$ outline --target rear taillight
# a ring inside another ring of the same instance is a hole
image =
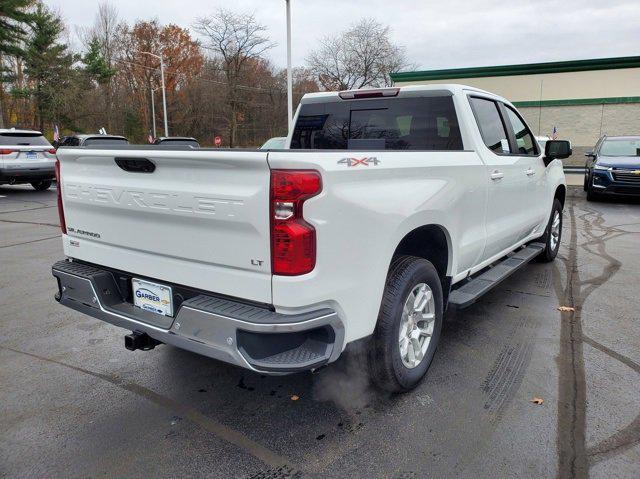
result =
[[[64,213],[62,199],[62,186],[60,170],[60,163],[57,158],[55,164],[55,169],[57,196],[57,203],[60,225],[63,234],[67,234],[67,231]]]
[[[18,150],[6,149],[0,149],[0,154],[2,154],[2,155],[15,153]]]
[[[56,153],[56,149],[54,148],[50,148],[52,149],[48,149],[47,152],[48,153],[55,155]]]
[[[314,269],[316,260],[316,236],[314,227],[305,221],[303,217],[303,204],[305,200],[319,194],[322,189],[322,182],[320,172],[313,170],[271,170],[271,253],[272,273],[276,275],[300,275],[308,273]]]

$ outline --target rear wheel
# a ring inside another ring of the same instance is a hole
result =
[[[368,357],[369,370],[373,380],[380,388],[394,392],[408,391],[416,386],[426,373],[432,361],[440,337],[443,315],[443,304],[442,287],[438,273],[432,263],[422,258],[410,256],[399,256],[393,261],[389,272],[375,331],[369,344]]]
[[[556,198],[553,203],[552,210],[544,236],[541,238],[544,240],[545,248],[543,252],[535,259],[541,262],[551,262],[556,258],[560,245],[562,233],[562,205],[558,199]]]
[[[36,182],[32,182],[31,184],[34,189],[38,191],[43,191],[49,189],[52,184],[52,180],[43,180]]]

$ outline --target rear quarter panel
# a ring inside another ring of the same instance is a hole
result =
[[[271,168],[316,169],[322,173],[323,187],[322,193],[304,203],[304,216],[317,230],[317,260],[315,270],[306,275],[294,277],[276,276],[272,278],[273,302],[277,310],[284,312],[321,306],[333,307],[344,320],[347,342],[369,335],[374,331],[387,273],[394,251],[404,236],[416,228],[428,224],[439,224],[446,232],[449,242],[449,275],[472,266],[478,261],[484,247],[484,216],[486,204],[485,167],[475,152],[365,151],[312,151],[269,152],[268,160]],[[376,157],[378,164],[351,166],[339,163],[342,158]]]

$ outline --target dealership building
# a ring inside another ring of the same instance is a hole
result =
[[[480,88],[503,96],[517,106],[536,135],[551,136],[555,126],[558,138],[571,140],[574,150],[574,155],[569,164],[584,164],[583,152],[591,149],[601,135],[640,135],[640,56],[542,63],[403,72],[391,74],[391,78],[397,86],[439,83],[458,83]]]

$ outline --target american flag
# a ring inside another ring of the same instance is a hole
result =
[[[557,129],[555,125],[553,128],[552,135],[552,139],[555,140],[557,139]]]
[[[54,141],[58,141],[60,138],[58,125],[54,125],[53,132],[53,139]]]

